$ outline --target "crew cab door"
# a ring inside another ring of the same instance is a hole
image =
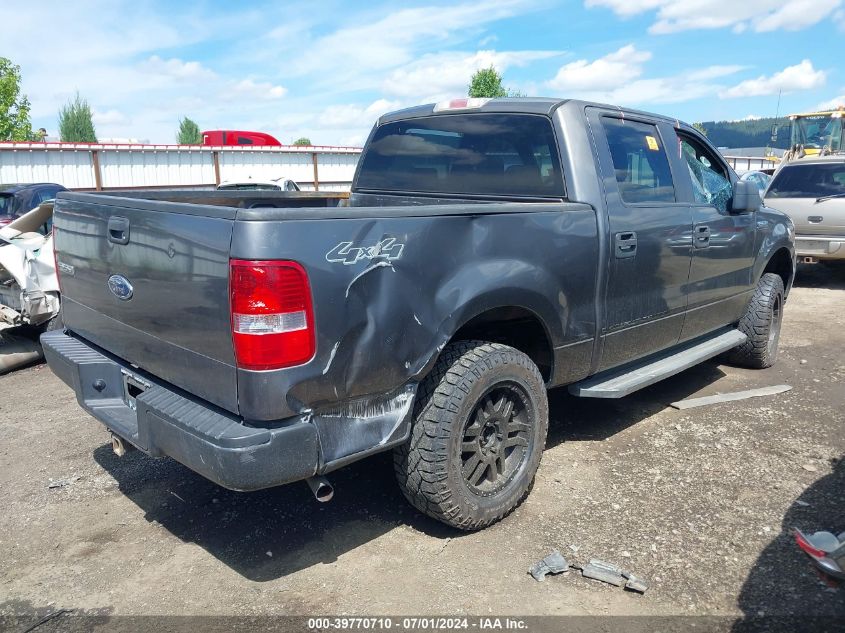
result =
[[[732,213],[730,208],[735,176],[725,162],[707,142],[691,131],[678,130],[678,149],[673,158],[680,164],[677,170],[683,174],[678,180],[678,193],[692,203],[693,229],[693,245],[689,284],[689,303],[681,339],[688,340],[738,321],[744,312],[753,288],[753,269],[755,242],[756,212]]]
[[[597,108],[588,108],[588,118],[595,143],[608,214],[609,236],[607,266],[608,276],[602,332],[602,350],[598,370],[604,370],[667,348],[677,343],[681,334],[687,302],[687,285],[691,255],[692,211],[689,204],[678,196],[669,152],[674,149],[674,133],[670,126],[650,119]]]

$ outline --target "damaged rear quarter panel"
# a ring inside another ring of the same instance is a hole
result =
[[[356,208],[327,212],[324,219],[311,214],[294,221],[296,213],[252,210],[247,221],[236,221],[230,257],[244,259],[286,259],[299,262],[307,270],[313,293],[317,342],[316,356],[306,365],[275,371],[238,371],[239,411],[247,421],[269,421],[305,415],[324,427],[337,413],[338,402],[362,408],[371,398],[381,413],[388,409],[408,414],[406,394],[428,373],[441,350],[462,324],[482,312],[496,307],[521,306],[539,316],[555,348],[593,338],[597,240],[595,211],[585,204],[500,203],[428,207],[386,207],[378,209],[379,218],[372,218],[373,208],[361,209],[368,217],[356,217]],[[327,462],[356,447],[349,445],[323,457]],[[343,243],[364,253],[338,256]],[[382,419],[382,434],[394,422]],[[335,415],[321,416],[321,411],[334,411]],[[343,438],[330,440],[343,445]],[[372,249],[382,243],[385,250]]]

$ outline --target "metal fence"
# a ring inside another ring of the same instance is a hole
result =
[[[752,171],[771,170],[776,168],[779,163],[779,158],[772,156],[742,156],[722,155],[728,163],[735,171],[741,174],[747,171]]]
[[[348,191],[362,149],[350,147],[242,147],[167,145],[46,143],[0,143],[0,183],[54,182],[74,190],[94,190],[185,187],[212,188],[223,181],[264,180],[284,177],[294,180],[303,190]]]

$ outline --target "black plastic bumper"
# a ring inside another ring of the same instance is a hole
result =
[[[169,456],[209,479],[229,489],[243,491],[260,489],[304,479],[316,473],[320,463],[318,433],[313,424],[296,420],[277,428],[257,428],[245,426],[237,416],[190,396],[137,371],[86,342],[60,331],[42,334],[41,341],[47,361],[53,372],[76,392],[79,404],[111,431],[151,456]],[[143,383],[143,387],[135,389],[134,408],[130,406],[125,383],[128,376],[133,384]]]

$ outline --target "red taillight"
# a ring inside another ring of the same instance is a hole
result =
[[[794,538],[799,547],[806,553],[815,558],[824,558],[827,554],[826,552],[813,546],[800,531],[796,529],[794,532]]]
[[[253,261],[232,259],[230,263],[230,306],[235,356],[238,367],[253,370],[277,369],[305,363],[314,355],[315,347],[312,300],[307,274],[298,263],[287,261]]]

